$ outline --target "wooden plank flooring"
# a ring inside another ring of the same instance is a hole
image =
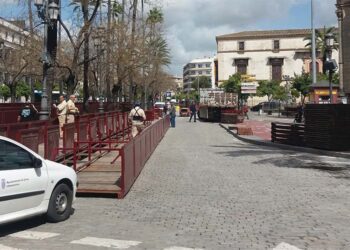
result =
[[[79,182],[78,193],[90,193],[97,194],[102,193],[106,194],[107,193],[119,195],[118,194],[121,190],[120,184],[121,170],[121,158],[118,158],[112,165],[111,162],[118,156],[119,152],[117,151],[111,151],[102,157],[98,159],[89,166],[77,173]]]

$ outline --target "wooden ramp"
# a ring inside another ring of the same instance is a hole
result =
[[[120,184],[121,170],[121,160],[120,156],[117,160],[115,160],[119,153],[118,151],[112,151],[105,154],[100,158],[95,161],[89,166],[80,171],[77,172],[79,184],[77,192],[79,194],[89,194],[93,195],[104,194],[116,195],[116,197],[120,197],[121,188]]]

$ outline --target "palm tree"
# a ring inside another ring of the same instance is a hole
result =
[[[316,29],[315,33],[316,35],[316,50],[319,51],[322,57],[323,67],[323,74],[326,74],[325,63],[327,59],[327,52],[326,35],[329,34],[334,34],[335,40],[335,44],[337,44],[338,40],[338,35],[336,27],[332,27],[326,28],[325,25],[323,29]],[[308,41],[308,43],[304,46],[311,49],[312,45],[312,36],[311,34],[304,38],[304,41]],[[335,45],[334,49],[338,50],[338,45]]]

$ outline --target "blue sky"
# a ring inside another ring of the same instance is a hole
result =
[[[215,36],[225,34],[248,30],[290,29],[310,27],[310,6],[311,0],[190,0],[152,0],[159,4],[163,10],[165,19],[165,32],[172,55],[172,63],[169,69],[170,73],[177,75],[182,75],[182,66],[192,59],[207,56],[213,56],[216,51],[216,45]],[[319,27],[328,26],[335,26],[337,23],[335,12],[335,4],[336,0],[314,0],[315,6],[315,26]],[[25,17],[24,8],[18,5],[18,0],[0,0],[0,16],[10,19],[20,16]],[[71,0],[62,0],[63,12],[63,18],[68,24],[71,17],[71,8],[67,6]]]

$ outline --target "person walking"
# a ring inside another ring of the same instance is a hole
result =
[[[144,111],[140,106],[140,102],[135,102],[134,107],[130,112],[129,115],[129,119],[132,123],[132,136],[134,137],[141,132],[144,127],[144,121],[146,120],[146,116]]]
[[[60,138],[64,137],[63,136],[63,129],[62,131],[63,126],[66,122],[67,116],[67,103],[63,95],[62,94],[59,98],[60,103],[56,107],[55,103],[54,106],[57,110],[57,112],[59,123]]]
[[[75,119],[75,115],[79,114],[79,110],[75,105],[76,97],[75,95],[71,95],[69,100],[68,101],[66,106],[67,108],[66,113],[67,111],[67,123],[74,123]]]
[[[176,108],[173,102],[172,102],[170,106],[169,112],[170,116],[170,120],[171,126],[172,127],[174,128],[175,126],[176,110]]]
[[[192,101],[190,105],[190,110],[191,114],[190,117],[189,122],[191,122],[193,116],[194,118],[194,122],[196,122],[196,113],[197,111],[195,103]]]

